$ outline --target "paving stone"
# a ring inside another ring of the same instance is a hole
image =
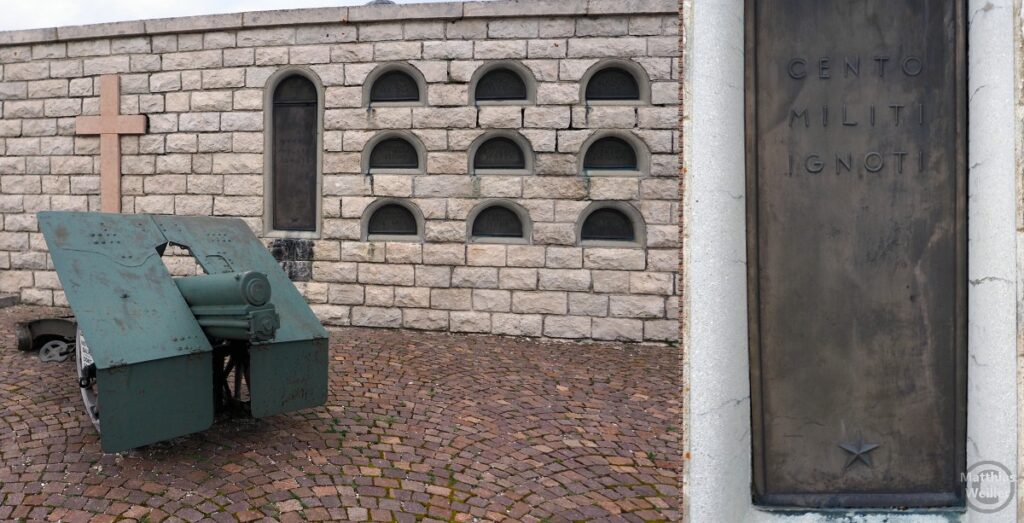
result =
[[[14,349],[14,323],[67,310],[18,305],[0,310],[0,439],[0,519],[83,521],[259,521],[469,521],[473,519],[537,521],[599,520],[678,520],[682,496],[681,389],[677,347],[605,343],[542,342],[480,334],[461,335],[348,327],[332,331],[329,365],[330,392],[326,406],[260,419],[225,419],[204,432],[118,454],[102,454],[97,434],[82,412],[71,363],[47,364]],[[477,331],[487,328],[515,335],[539,335],[541,315],[464,312],[451,320],[459,329]],[[544,325],[554,335],[572,335],[589,327],[590,317],[548,318]],[[594,320],[596,335],[628,339],[639,338],[635,319],[604,327]],[[648,321],[645,328],[671,338],[674,322]],[[411,319],[411,328],[428,321],[429,315]],[[446,322],[449,312],[426,310]]]

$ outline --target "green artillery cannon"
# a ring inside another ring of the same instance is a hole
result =
[[[326,401],[328,334],[280,267],[243,221],[237,219],[64,212],[40,212],[38,220],[60,280],[78,322],[75,339],[76,365],[85,410],[100,433],[103,451],[117,452],[210,428],[216,413],[240,406],[257,418],[320,405]],[[174,279],[160,258],[169,244],[187,248],[206,274]]]

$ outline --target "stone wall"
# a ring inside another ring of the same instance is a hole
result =
[[[122,137],[123,212],[242,217],[271,244],[264,222],[264,86],[270,76],[286,67],[311,71],[323,88],[322,224],[313,245],[310,281],[296,283],[325,323],[569,338],[674,341],[678,338],[679,90],[679,14],[675,1],[538,0],[314,9],[222,15],[0,33],[0,214],[0,292],[20,294],[22,302],[49,305],[66,303],[34,219],[37,210],[99,210],[99,137],[74,135],[74,116],[99,114],[99,74],[121,75],[121,114],[148,114],[148,134]],[[535,99],[522,105],[480,106],[470,103],[469,83],[477,69],[498,60],[522,64],[535,78]],[[595,201],[634,207],[644,223],[640,245],[621,247],[580,245],[577,232],[581,213]],[[519,133],[533,148],[533,172],[508,176],[470,174],[468,149],[480,135],[497,130]],[[614,58],[642,67],[646,100],[632,104],[588,105],[581,100],[581,79],[595,64]],[[513,202],[528,211],[533,236],[524,244],[480,243],[467,238],[467,217],[478,204],[490,199]],[[645,169],[630,176],[589,176],[580,173],[581,147],[597,131],[637,138]],[[425,148],[425,172],[410,174],[366,174],[363,146],[380,132],[398,129],[412,134]],[[363,82],[381,65],[393,63],[411,64],[425,81],[425,104],[409,107],[366,107]],[[366,208],[383,197],[411,203],[423,214],[423,236],[416,242],[365,241],[361,229]]]

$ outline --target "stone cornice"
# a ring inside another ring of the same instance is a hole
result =
[[[672,14],[678,11],[678,3],[674,0],[503,0],[491,1],[381,5],[297,9],[206,15],[10,31],[0,31],[0,46],[6,46],[103,38],[112,38],[298,25],[338,23],[342,24],[418,20],[445,20],[478,18],[629,15],[652,14]]]

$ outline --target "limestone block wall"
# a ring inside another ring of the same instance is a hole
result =
[[[674,341],[678,338],[679,92],[679,4],[660,0],[525,0],[517,2],[486,2],[312,9],[206,16],[0,33],[0,293],[19,293],[23,302],[46,305],[66,303],[34,216],[41,210],[99,210],[99,138],[74,135],[74,117],[99,113],[99,74],[120,74],[122,114],[148,114],[148,134],[122,137],[123,212],[242,217],[270,246],[281,234],[267,234],[265,170],[265,84],[279,70],[302,69],[317,79],[323,98],[321,223],[312,243],[309,281],[296,282],[319,316],[328,324],[441,330],[565,338]],[[638,244],[627,246],[589,245],[577,238],[581,217],[595,202],[633,209],[642,222]],[[473,104],[469,87],[477,70],[497,62],[521,66],[531,74],[532,100],[516,105]],[[472,174],[469,151],[480,136],[490,133],[513,134],[529,143],[532,168],[512,175]],[[467,219],[481,203],[494,200],[525,209],[531,235],[522,243],[486,243],[469,239]],[[641,70],[641,102],[588,105],[581,93],[588,71],[611,59]],[[393,130],[415,138],[423,148],[424,168],[415,173],[367,174],[365,145]],[[422,235],[414,241],[365,241],[366,210],[383,198],[413,205],[422,216]],[[591,176],[581,172],[583,146],[604,133],[636,140],[641,169],[631,174]],[[367,106],[363,85],[385,66],[410,66],[422,77],[424,103],[410,106]]]

